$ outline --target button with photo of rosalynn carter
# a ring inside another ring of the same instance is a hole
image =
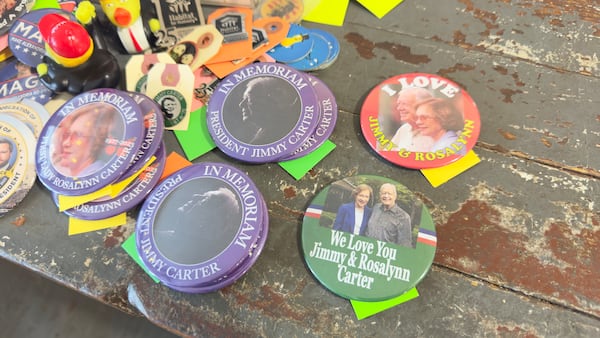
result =
[[[0,217],[12,210],[23,200],[28,193],[35,182],[36,177],[34,152],[36,139],[34,134],[27,125],[12,116],[4,114],[0,114]]]
[[[416,196],[400,183],[384,177],[365,175],[360,175],[339,180],[326,187],[314,197],[304,215],[301,236],[303,255],[310,270],[319,281],[332,292],[344,298],[363,301],[380,301],[396,297],[415,287],[424,277],[430,269],[436,251],[437,239],[434,225],[428,210]]]
[[[252,181],[246,174],[227,164],[206,162],[191,165],[172,174],[159,183],[147,197],[140,209],[136,227],[136,246],[141,259],[150,272],[168,286],[176,288],[191,289],[213,285],[226,278],[239,267],[240,263],[245,261],[254,250],[262,234],[265,210],[262,196]]]
[[[135,155],[130,166],[122,176],[123,179],[127,178],[134,174],[145,165],[148,160],[156,153],[161,146],[164,132],[164,120],[160,105],[155,101],[144,94],[132,92],[128,92],[128,93],[140,107],[143,115],[143,122],[144,134],[142,142]]]
[[[105,219],[129,211],[141,203],[159,181],[165,166],[166,150],[163,143],[160,148],[154,153],[155,160],[146,168],[126,187],[117,196],[113,198],[106,196],[74,207],[63,212],[72,217],[85,220],[96,220]],[[54,193],[53,196],[56,204],[58,205],[58,195]]]
[[[418,169],[441,167],[461,158],[473,148],[478,138],[481,126],[479,112],[475,103],[466,91],[452,81],[433,74],[411,73],[392,77],[384,81],[371,90],[363,103],[360,116],[362,134],[373,150],[386,160],[403,167]]]
[[[218,148],[229,156],[246,162],[257,163],[273,162],[289,156],[309,139],[319,123],[319,103],[312,85],[304,73],[283,64],[258,62],[244,67],[229,75],[220,82],[211,96],[207,109],[207,121],[209,132]]]
[[[43,129],[36,148],[36,167],[40,181],[50,190],[59,194],[72,196],[90,193],[118,180],[131,164],[144,138],[144,118],[140,106],[125,92],[114,89],[95,89],[75,96],[60,107],[50,118]]]

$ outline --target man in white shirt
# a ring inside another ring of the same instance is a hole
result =
[[[416,123],[416,118],[415,105],[419,102],[433,97],[431,93],[426,89],[418,87],[409,87],[401,90],[397,95],[395,103],[395,112],[400,115],[400,119],[403,123],[390,141],[395,145],[391,150],[397,151],[403,149],[413,152],[428,152],[434,141],[429,137],[419,134],[415,127]]]

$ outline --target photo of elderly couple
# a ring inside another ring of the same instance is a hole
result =
[[[425,88],[415,87],[400,89],[389,84],[388,88],[396,93],[390,97],[389,91],[381,91],[380,96],[379,119],[383,132],[390,140],[393,145],[389,150],[393,151],[404,150],[412,152],[430,152],[443,151],[457,141],[464,127],[465,121],[463,108],[464,104],[462,95],[458,95],[452,99],[439,97],[435,97],[432,91]],[[457,152],[462,156],[467,152],[464,147]]]
[[[420,222],[423,205],[408,189],[401,185],[375,177],[362,176],[358,178],[342,180],[335,183],[329,189],[320,220],[320,225],[336,230],[342,231],[408,247],[414,248]]]

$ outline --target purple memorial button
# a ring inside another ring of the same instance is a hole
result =
[[[184,168],[170,175],[157,185],[146,199],[140,210],[136,227],[136,246],[141,259],[150,272],[167,285],[182,288],[190,288],[213,284],[234,270],[241,260],[245,259],[261,232],[264,213],[262,197],[254,184],[246,174],[231,166],[219,163],[199,163]]]
[[[158,182],[162,174],[165,164],[166,152],[164,143],[154,155],[157,158],[133,180],[119,195],[114,198],[103,198],[82,204],[70,209],[66,210],[64,214],[77,218],[87,220],[96,220],[108,218],[130,210],[142,202]]]
[[[166,285],[175,290],[188,293],[206,293],[216,291],[234,283],[246,273],[254,264],[260,255],[266,242],[268,231],[268,211],[264,200],[262,201],[264,213],[264,217],[261,230],[256,243],[251,246],[247,257],[241,262],[229,273],[213,283],[190,287],[182,287],[166,284]]]
[[[319,108],[317,98],[312,86],[305,74],[285,65],[274,63],[253,63],[231,74],[222,80],[216,88],[208,104],[207,113],[207,122],[209,131],[216,145],[227,155],[246,162],[259,163],[271,162],[289,156],[311,136],[319,121]]]
[[[82,195],[98,190],[120,178],[131,163],[142,143],[144,133],[142,112],[139,105],[124,92],[113,89],[96,89],[78,95],[65,103],[50,118],[43,129],[36,147],[36,167],[40,181],[50,190],[63,195]]]
[[[306,155],[317,149],[319,147],[330,137],[335,127],[338,112],[335,97],[329,88],[319,79],[309,74],[305,74],[313,86],[319,102],[320,113],[319,116],[319,122],[313,133],[306,142],[287,158],[284,160],[292,160]]]
[[[164,123],[163,116],[160,105],[149,97],[143,94],[134,92],[129,92],[129,94],[140,107],[143,117],[144,138],[133,160],[131,165],[123,175],[123,177],[128,177],[132,175],[142,168],[145,164],[157,151],[161,145],[164,132]]]

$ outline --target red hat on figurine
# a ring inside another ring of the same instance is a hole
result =
[[[85,28],[78,23],[70,20],[59,14],[51,13],[42,17],[38,24],[38,27],[43,39],[56,54],[62,57],[69,58],[75,58],[83,56],[91,47],[91,40],[89,35]]]

